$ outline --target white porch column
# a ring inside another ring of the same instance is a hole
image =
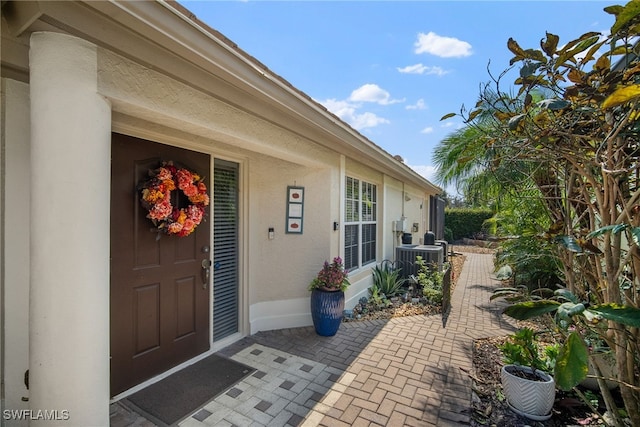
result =
[[[32,34],[30,45],[31,149],[31,244],[30,331],[30,407],[36,415],[38,410],[57,411],[58,421],[36,421],[31,424],[75,426],[107,426],[109,421],[109,243],[111,114],[109,103],[97,93],[97,49],[95,45],[74,37],[57,33],[41,32]]]

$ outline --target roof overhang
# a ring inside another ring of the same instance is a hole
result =
[[[56,31],[80,37],[153,69],[235,107],[323,146],[369,165],[393,177],[413,184],[430,193],[439,193],[443,191],[358,132],[311,98],[274,73],[221,34],[200,21],[184,7],[173,1],[73,1],[2,1],[2,75],[28,81],[28,35],[35,31]]]

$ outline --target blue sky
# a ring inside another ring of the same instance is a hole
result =
[[[439,121],[446,114],[474,106],[482,84],[490,80],[487,68],[496,76],[509,67],[510,53],[505,45],[511,36],[524,48],[538,48],[547,31],[559,36],[561,45],[589,31],[608,32],[614,18],[602,10],[605,6],[627,3],[622,1],[292,1],[179,1],[204,22],[220,32],[294,86],[325,106],[369,139],[393,155],[401,155],[407,164],[432,181],[433,165],[431,158],[434,146],[462,124],[459,118]],[[514,77],[503,80],[502,89],[508,89]]]

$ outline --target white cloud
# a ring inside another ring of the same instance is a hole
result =
[[[354,128],[358,130],[368,128],[375,127],[381,124],[387,124],[391,122],[384,118],[378,116],[370,112],[366,112],[362,114],[355,114],[349,122]]]
[[[440,36],[433,32],[426,33],[428,34],[420,33],[418,35],[418,39],[415,44],[415,53],[417,54],[426,53],[445,58],[456,57],[464,57],[472,55],[472,46],[467,42],[451,37]]]
[[[431,165],[408,165],[410,168],[433,184],[437,186],[443,188],[438,184],[436,183],[435,178],[436,171],[436,167]],[[456,186],[452,184],[444,188],[448,195],[453,196],[461,196],[458,192]]]
[[[423,110],[427,108],[427,106],[423,99],[419,99],[415,104],[411,105],[407,105],[405,108],[408,110]]]
[[[375,84],[365,84],[352,92],[349,98],[350,101],[359,102],[368,102],[377,103],[381,105],[387,105],[405,101],[403,100],[392,100],[390,94]]]
[[[375,127],[381,124],[390,123],[390,121],[371,112],[357,113],[357,109],[361,106],[357,104],[351,103],[347,101],[343,101],[332,99],[330,99],[320,103],[323,105],[330,111],[344,121],[350,124],[354,129],[359,130],[367,128]]]
[[[428,180],[433,183],[436,170],[436,167],[431,165],[415,165],[417,166],[408,165],[408,166],[420,175],[427,179]]]
[[[449,121],[442,122],[440,125],[441,128],[447,129],[452,128],[455,130],[461,129],[465,127],[465,125],[463,122],[459,122],[448,120]]]
[[[375,84],[366,84],[354,90],[346,100],[329,99],[324,101],[318,101],[334,114],[357,130],[375,127],[382,124],[388,124],[390,121],[371,112],[359,112],[363,103],[375,103],[381,105],[387,105],[404,102],[405,100],[392,99],[389,93]]]
[[[434,131],[433,127],[427,127],[423,129],[420,133],[427,134],[429,134],[433,132]]]
[[[346,101],[342,101],[334,99],[330,99],[319,102],[334,114],[341,118],[353,116],[355,114],[356,106]]]
[[[403,68],[397,68],[397,69],[400,73],[415,74],[423,74],[425,70],[427,67],[420,63],[413,65],[407,66]]]
[[[451,71],[447,71],[437,66],[428,66],[421,64],[423,63],[419,63],[414,65],[410,65],[403,68],[396,68],[401,73],[409,74],[432,75],[443,76],[449,73]]]

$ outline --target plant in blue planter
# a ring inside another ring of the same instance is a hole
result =
[[[311,312],[314,325],[317,334],[323,336],[332,336],[336,334],[342,320],[344,307],[344,292],[350,284],[341,257],[335,257],[331,263],[325,261],[322,268],[311,282],[308,289],[311,291]]]

